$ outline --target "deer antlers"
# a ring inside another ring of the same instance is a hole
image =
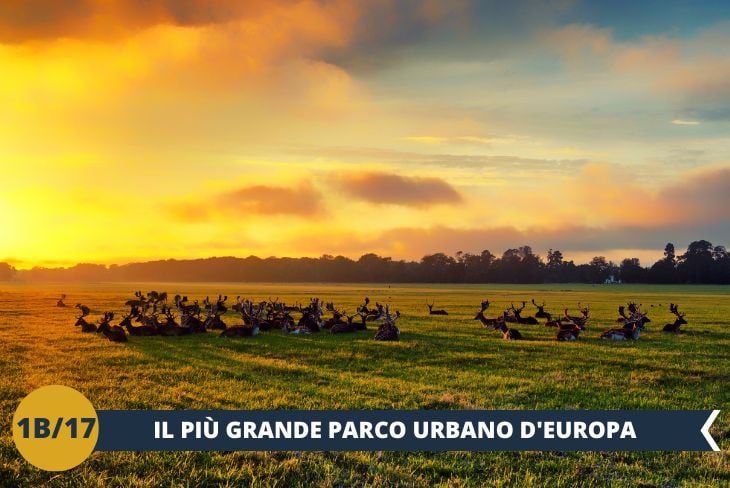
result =
[[[679,318],[682,318],[687,314],[678,312],[678,304],[676,304],[670,303],[670,311]]]

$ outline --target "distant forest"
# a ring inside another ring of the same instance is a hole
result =
[[[576,265],[573,261],[566,261],[559,250],[549,250],[545,259],[534,253],[531,247],[527,246],[507,250],[499,257],[486,250],[478,254],[458,252],[452,257],[442,252],[425,256],[419,261],[395,260],[369,253],[356,260],[341,256],[324,255],[319,258],[303,258],[215,257],[204,259],[178,260],[174,259],[117,265],[80,264],[67,268],[46,268],[38,267],[28,270],[16,270],[6,263],[0,263],[0,281],[16,280],[25,281],[73,281],[96,282],[121,281],[208,282],[329,282],[426,283],[603,283],[607,281],[621,281],[625,283],[687,283],[730,284],[730,254],[724,246],[714,246],[706,240],[691,242],[684,254],[677,255],[673,243],[665,245],[664,257],[649,267],[643,267],[638,258],[627,258],[618,263],[611,262],[600,256],[594,257],[589,263]]]

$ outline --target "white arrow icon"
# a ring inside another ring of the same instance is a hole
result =
[[[720,450],[717,444],[710,434],[709,430],[713,423],[716,418],[720,412],[720,410],[713,410],[709,416],[707,420],[701,429],[701,432],[709,444],[713,451],[719,452]]]

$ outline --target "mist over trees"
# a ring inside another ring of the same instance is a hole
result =
[[[545,258],[535,253],[530,246],[508,249],[499,257],[487,250],[474,254],[459,251],[452,256],[440,252],[425,256],[419,261],[395,260],[369,253],[356,260],[341,256],[324,255],[319,258],[301,258],[217,257],[187,260],[165,260],[117,265],[79,264],[69,268],[46,268],[38,267],[28,270],[17,270],[5,263],[0,263],[0,280],[101,282],[106,281],[225,282],[309,282],[438,283],[601,283],[608,281],[621,281],[625,283],[687,283],[730,284],[730,255],[724,246],[715,246],[705,240],[691,242],[684,254],[678,255],[673,243],[666,244],[663,257],[650,267],[643,267],[638,258],[627,258],[616,264],[601,256],[594,257],[588,264],[578,264],[565,260],[561,251],[549,249]]]

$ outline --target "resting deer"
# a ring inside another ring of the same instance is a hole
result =
[[[546,312],[545,312],[544,308],[546,304],[545,304],[544,300],[541,305],[537,304],[534,299],[531,299],[532,303],[538,310],[535,314],[536,319],[537,318],[545,318],[548,322],[551,321],[552,317],[550,313]]]
[[[562,328],[557,332],[556,336],[556,340],[561,341],[566,341],[577,340],[580,333],[585,328],[577,324],[571,324],[570,328]]]
[[[85,318],[90,314],[90,309],[87,307],[79,303],[74,307],[79,309],[81,314],[78,316],[76,321],[74,325],[81,327],[81,332],[96,332],[97,328],[95,324],[86,321]]]
[[[144,295],[143,295],[141,291],[137,291],[133,294],[138,298],[129,300],[124,305],[131,306],[135,306],[146,310],[147,306],[148,306],[148,302]]]
[[[514,319],[514,321],[520,324],[531,325],[535,325],[539,323],[535,317],[530,316],[526,317],[522,317],[521,314],[522,311],[525,307],[526,303],[524,300],[522,303],[522,307],[518,308],[514,308],[514,304],[511,304],[511,309]]]
[[[130,336],[153,336],[158,335],[158,330],[155,328],[147,325],[135,326],[132,325],[133,312],[136,307],[132,307],[132,312],[125,316],[123,318],[118,327],[125,327]]]
[[[638,340],[640,333],[640,331],[643,327],[639,321],[628,324],[621,328],[610,329],[601,334],[601,339],[608,340]]]
[[[577,325],[584,329],[589,316],[589,308],[587,307],[580,308],[581,315],[580,317],[574,316],[570,316],[566,307],[564,311],[564,315],[565,319],[573,325]],[[559,327],[563,328],[562,326]]]
[[[127,342],[127,336],[125,332],[121,327],[117,326],[111,326],[110,323],[114,316],[114,312],[105,312],[103,319],[100,320],[97,332],[102,333],[112,342]]]
[[[330,329],[330,333],[334,334],[355,332],[358,328],[358,324],[353,323],[353,318],[359,314],[347,315],[343,309],[342,314],[346,318],[347,322],[340,322],[333,324]]]
[[[678,312],[678,305],[671,303],[670,306],[670,312],[676,316],[675,322],[671,324],[667,324],[663,327],[663,331],[666,332],[679,333],[681,325],[687,324],[687,322],[684,318],[686,314]]]
[[[374,336],[374,340],[383,341],[399,341],[400,329],[397,327],[396,322],[400,317],[400,312],[396,311],[394,315],[390,315],[388,306],[386,304],[385,309],[385,314],[383,322]]]
[[[434,305],[434,301],[430,304],[427,303],[427,304],[429,311],[429,315],[448,315],[448,313],[446,310],[442,309],[437,310],[433,310]]]
[[[64,302],[66,295],[64,294],[62,294],[60,298],[57,302],[56,306],[59,307],[66,307],[66,305]]]
[[[503,313],[502,319],[497,321],[493,326],[492,324],[493,329],[501,331],[503,339],[508,340],[522,340],[523,338],[520,332],[516,329],[512,328],[508,328],[506,324],[506,320],[508,316],[508,310]]]
[[[501,318],[485,318],[484,313],[489,307],[491,303],[487,300],[481,302],[481,309],[474,318],[474,320],[479,320],[485,328],[488,327],[493,327],[495,323],[501,320]]]
[[[239,309],[243,321],[243,325],[228,327],[221,332],[220,337],[227,337],[231,338],[238,337],[250,337],[259,334],[261,329],[260,324],[264,322],[262,317],[267,305],[265,301],[255,305],[249,301],[241,302]],[[266,321],[268,328],[272,327]]]
[[[376,307],[372,309],[367,308],[370,302],[369,297],[365,297],[362,305],[358,309],[358,313],[365,316],[367,321],[373,321],[378,319],[382,317],[383,312],[383,308],[381,304],[376,303]]]
[[[336,310],[331,302],[327,304],[327,309],[333,314],[332,318],[328,319],[322,323],[322,328],[326,329],[330,329],[336,325],[344,325],[348,324],[342,319],[347,315],[344,311]]]

